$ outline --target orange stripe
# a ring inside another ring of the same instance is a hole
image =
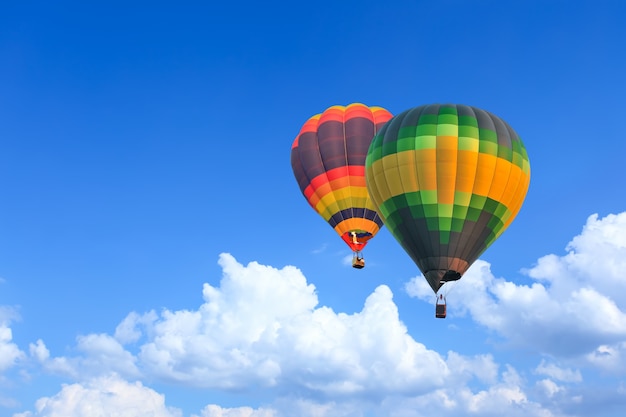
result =
[[[452,204],[454,200],[457,164],[457,156],[458,140],[456,136],[437,136],[436,154],[437,162],[437,201],[441,204]]]
[[[370,220],[362,218],[351,218],[343,221],[337,224],[334,229],[341,236],[345,233],[354,230],[362,230],[370,233],[374,235],[378,232],[379,228],[377,224]]]
[[[390,112],[383,108],[379,107],[371,107],[372,115],[375,122],[375,124],[383,123],[389,121],[393,116]]]
[[[437,172],[436,149],[423,149],[416,152],[415,162],[417,167],[417,173],[419,180],[419,184],[420,190],[430,190],[432,191],[437,190]]]
[[[492,155],[482,153],[478,153],[477,170],[472,193],[482,196],[487,196],[493,180],[496,163],[496,157]]]
[[[304,133],[312,132],[316,132],[319,124],[319,121],[321,114],[318,114],[313,116],[306,121],[302,127],[300,131],[299,136],[303,134]]]
[[[298,135],[295,139],[292,145],[292,149],[296,148],[299,144],[299,140],[300,136],[304,133],[312,132],[316,132],[317,130],[320,114],[319,114],[310,118],[305,122],[300,131]]]
[[[345,111],[343,106],[332,106],[323,112],[320,117],[319,124],[331,121],[335,121],[342,122],[344,121],[344,117]]]
[[[458,157],[456,181],[456,191],[471,193],[472,191],[476,174],[478,159],[478,153],[473,151],[459,150],[458,153]]]
[[[502,196],[506,189],[511,175],[510,176],[511,166],[512,166],[511,162],[501,158],[497,158],[496,163],[493,180],[489,192],[488,197],[492,198],[493,200],[501,202]]]
[[[354,103],[347,106],[345,110],[345,119],[346,121],[350,119],[355,118],[361,117],[369,120],[373,122],[373,118],[372,111],[366,106],[362,104],[358,103]]]
[[[509,176],[509,184],[504,191],[504,193],[502,194],[500,202],[508,208],[511,209],[513,208],[513,203],[516,197],[516,193],[518,185],[522,179],[522,172],[520,168],[514,165],[511,168]]]

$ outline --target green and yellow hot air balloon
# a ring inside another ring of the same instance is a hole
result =
[[[375,134],[392,116],[387,110],[376,106],[370,107],[360,103],[353,103],[346,106],[337,105],[311,117],[306,121],[294,141],[291,150],[291,163],[294,175],[304,196],[310,205],[336,232],[354,252],[353,267],[361,269],[364,265],[361,251],[370,239],[375,236],[383,224],[368,195],[365,180],[365,159],[371,142]]]
[[[506,122],[493,114],[475,107],[450,104],[433,104],[413,108],[395,116],[380,130],[371,143],[366,160],[366,183],[371,198],[384,223],[419,268],[435,293],[448,281],[458,280],[470,266],[501,234],[511,223],[520,209],[528,189],[530,178],[530,165],[525,147],[518,135]]]

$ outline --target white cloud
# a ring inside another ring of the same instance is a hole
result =
[[[114,336],[116,340],[123,344],[128,344],[138,342],[142,335],[142,334],[137,328],[138,325],[145,326],[149,326],[158,319],[158,315],[153,311],[143,315],[140,315],[135,312],[131,312],[116,328]]]
[[[13,417],[102,417],[107,416],[130,417],[182,417],[180,410],[165,406],[164,396],[138,382],[130,383],[114,375],[99,377],[81,384],[76,383],[63,386],[60,392],[53,396],[40,398],[35,405],[35,411],[16,414]]]
[[[203,289],[204,303],[196,310],[131,313],[116,328],[115,337],[104,334],[93,334],[77,337],[76,356],[52,357],[42,340],[30,345],[30,353],[47,371],[80,380],[113,371],[126,378],[148,377],[198,387],[221,389],[253,389],[285,386],[314,395],[343,398],[356,395],[381,398],[391,392],[402,392],[406,395],[417,394],[442,386],[450,372],[446,360],[411,337],[400,319],[389,288],[381,285],[366,300],[362,311],[352,314],[336,313],[328,307],[319,306],[315,289],[297,268],[289,266],[279,269],[252,262],[246,266],[239,264],[231,255],[221,254],[219,262],[225,272],[218,288],[206,283]],[[460,363],[464,359],[452,355],[447,359]],[[468,359],[466,367],[471,368],[477,359]]]
[[[582,376],[579,370],[574,370],[567,368],[562,368],[552,363],[548,363],[544,360],[542,360],[535,370],[535,373],[542,375],[544,375],[562,382],[582,382]]]
[[[10,326],[12,320],[18,318],[17,313],[11,308],[4,306],[0,306],[0,373],[5,371],[14,366],[17,362],[25,357],[25,355],[13,341],[13,337],[12,330]]]
[[[535,383],[541,392],[542,391],[544,395],[548,398],[552,398],[558,393],[563,391],[564,389],[558,385],[553,381],[549,379],[543,379]]]
[[[37,402],[38,416],[55,408],[70,407],[68,398],[103,398],[109,384],[133,385],[121,379],[150,379],[214,390],[239,390],[282,394],[269,404],[259,409],[245,406],[226,408],[213,404],[202,409],[198,417],[287,417],[296,414],[303,417],[426,416],[500,416],[561,417],[561,405],[572,406],[567,384],[582,384],[582,377],[578,370],[543,361],[533,370],[538,380],[529,382],[512,367],[499,365],[492,355],[467,356],[451,351],[444,357],[414,339],[400,319],[390,289],[382,284],[367,298],[360,312],[348,315],[320,305],[314,288],[296,267],[275,268],[252,262],[245,266],[226,253],[218,260],[224,272],[219,286],[203,285],[204,302],[196,309],[129,314],[116,328],[115,335],[93,334],[77,338],[76,357],[52,357],[42,340],[30,346],[30,355],[50,371],[75,378],[78,382],[64,387],[58,394]],[[484,325],[521,344],[526,336],[531,339],[524,347],[534,346],[532,338],[549,337],[550,331],[561,337],[569,331],[572,339],[588,335],[588,326],[599,318],[582,308],[604,296],[592,287],[569,293],[562,303],[551,304],[555,297],[547,280],[523,287],[492,276],[487,263],[479,261],[455,289],[451,314],[470,314]],[[612,344],[598,354],[598,361],[624,354]],[[567,312],[564,318],[529,308],[547,302],[548,313],[554,308]],[[615,314],[614,324],[619,325],[621,312],[615,303],[604,306],[604,314]],[[178,415],[161,403],[156,407],[172,415]],[[427,291],[414,280],[413,292]],[[578,323],[568,323],[575,314],[582,314]],[[600,327],[599,335],[603,337],[612,330]],[[140,393],[158,394],[140,385]],[[108,370],[114,370],[119,377],[108,377]]]
[[[588,362],[609,373],[624,374],[624,367],[626,363],[626,341],[624,342],[617,343],[610,345],[600,345],[592,352],[587,354],[585,357]]]
[[[320,247],[313,250],[312,251],[313,254],[319,254],[325,252],[329,244],[325,243],[320,246]]]
[[[425,394],[413,397],[395,397],[391,396],[383,402],[374,415],[387,416],[418,417],[438,416],[443,417],[488,416],[552,417],[562,415],[547,409],[538,402],[531,400],[524,386],[525,382],[511,366],[506,366],[485,389],[472,389],[468,385],[456,383],[457,374],[452,374],[445,386]]]
[[[67,376],[78,379],[86,377],[105,373],[116,372],[127,377],[137,377],[140,373],[136,365],[136,358],[129,352],[112,336],[104,334],[92,334],[78,337],[76,349],[81,355],[73,357],[50,357],[50,353],[42,340],[29,344],[30,355],[43,366],[45,370],[51,373]]]
[[[361,311],[353,314],[338,313],[319,304],[314,288],[294,266],[278,269],[252,262],[246,266],[239,264],[231,255],[222,254],[219,262],[225,272],[218,288],[206,283],[203,289],[204,303],[196,310],[131,313],[116,328],[115,337],[104,334],[91,334],[77,338],[77,357],[52,357],[42,340],[30,345],[30,355],[51,372],[75,378],[78,382],[64,387],[56,396],[38,400],[34,416],[70,415],[83,412],[88,402],[95,408],[112,413],[117,406],[122,414],[131,408],[125,393],[151,397],[144,410],[158,410],[164,415],[177,415],[163,404],[162,397],[140,384],[132,384],[121,379],[149,378],[217,390],[237,389],[285,393],[267,407],[253,408],[244,406],[231,408],[208,404],[200,413],[200,417],[291,417],[296,412],[301,417],[340,417],[373,415],[418,416],[438,414],[443,416],[488,415],[505,410],[522,410],[528,416],[544,416],[541,406],[531,400],[515,370],[507,366],[503,372],[491,355],[466,356],[450,351],[445,358],[415,340],[400,319],[390,289],[382,284],[367,298]],[[110,370],[121,376],[109,376]]]
[[[200,416],[194,415],[191,417],[276,417],[276,411],[269,409],[254,409],[250,407],[227,408],[223,408],[218,405],[212,404],[206,406],[201,412]]]
[[[246,406],[228,408],[215,404],[206,405],[198,414],[191,414],[191,417],[290,417],[296,415],[300,417],[402,416],[407,417],[424,417],[435,415],[443,417],[498,416],[552,417],[562,415],[548,410],[529,398],[523,386],[524,382],[513,368],[507,366],[503,372],[496,375],[492,385],[484,390],[473,390],[455,378],[468,369],[452,372],[445,385],[432,391],[416,395],[391,394],[377,402],[365,396],[329,401],[308,399],[292,395],[277,398],[271,405],[254,408]],[[77,383],[64,385],[56,395],[36,400],[35,410],[14,414],[14,417],[76,417],[127,416],[182,417],[181,411],[166,404],[164,396],[138,382],[128,382],[113,374]],[[487,359],[482,357],[468,360],[476,365]],[[457,365],[461,365],[457,357],[451,361]],[[552,387],[544,383],[549,391]]]
[[[626,340],[626,281],[622,276],[622,271],[626,270],[626,212],[600,219],[595,215],[589,218],[581,234],[573,239],[567,246],[568,254],[562,257],[551,255],[541,258],[535,267],[527,270],[528,275],[537,281],[529,285],[520,285],[492,275],[489,263],[478,260],[455,286],[453,294],[448,297],[448,310],[451,316],[469,313],[475,321],[499,334],[509,341],[519,346],[559,357],[581,356],[595,352],[601,346],[607,346],[615,351],[611,357],[615,360],[624,356],[615,354]],[[432,302],[432,293],[422,277],[416,277],[406,285],[408,294]],[[626,362],[622,362],[621,369],[626,369]]]
[[[533,278],[550,283],[553,292],[561,294],[567,294],[579,288],[592,288],[596,291],[603,294],[623,310],[626,306],[626,282],[623,278],[623,273],[626,268],[626,211],[617,215],[611,214],[601,219],[595,214],[588,218],[581,234],[573,238],[566,248],[568,252],[565,256],[548,255],[539,259],[537,265],[527,271],[528,275]]]
[[[24,354],[12,340],[12,331],[8,326],[0,325],[0,373],[15,365],[16,361],[23,358]]]
[[[317,307],[318,301],[314,286],[309,284],[299,270],[293,267],[286,267],[280,270],[252,262],[247,266],[239,265],[231,255],[222,255],[219,260],[225,274],[218,289],[206,283],[203,291],[205,303],[196,311],[163,312],[157,320],[144,320],[141,316],[131,315],[124,322],[124,333],[135,335],[138,330],[150,335],[150,340],[140,346],[138,357],[144,370],[150,374],[192,385],[227,389],[255,386],[271,387],[280,384],[294,384],[302,389],[329,395],[346,395],[358,393],[377,395],[396,389],[425,390],[441,384],[447,372],[445,363],[439,355],[412,339],[400,319],[389,288],[381,286],[367,299],[361,312],[352,315],[337,313],[326,307]]]
[[[43,341],[39,339],[36,342],[29,345],[29,351],[32,358],[33,358],[42,365],[43,369],[51,373],[60,375],[69,376],[75,378],[79,376],[79,370],[71,362],[68,358],[62,357],[57,357],[51,358],[50,353]]]
[[[451,371],[451,376],[449,379],[457,383],[461,382],[464,384],[474,378],[484,383],[492,384],[497,381],[499,367],[491,355],[478,355],[474,357],[467,357],[452,351],[448,353],[447,364]]]

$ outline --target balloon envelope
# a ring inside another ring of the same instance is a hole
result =
[[[324,218],[353,251],[360,251],[382,226],[382,221],[378,215],[368,194],[365,179],[365,159],[372,139],[378,131],[392,116],[388,111],[380,107],[369,107],[359,103],[354,103],[347,106],[333,106],[307,120],[293,143],[291,151],[291,161],[293,172],[303,194],[313,209]]]
[[[530,178],[530,165],[525,147],[518,135],[505,121],[486,111],[466,105],[434,104],[412,108],[392,118],[373,139],[366,159],[366,178],[368,191],[384,223],[423,273],[433,291],[437,292],[445,282],[459,279],[476,259],[490,246],[511,223],[520,209],[528,189]]]

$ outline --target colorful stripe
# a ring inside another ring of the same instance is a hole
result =
[[[354,232],[370,238],[376,234],[383,224],[368,194],[365,178],[365,160],[372,138],[392,116],[388,111],[380,107],[368,107],[358,102],[347,106],[333,106],[307,120],[293,143],[291,153],[291,162],[294,174],[303,194],[311,206],[346,241],[345,235]],[[367,240],[363,238],[363,247]]]

